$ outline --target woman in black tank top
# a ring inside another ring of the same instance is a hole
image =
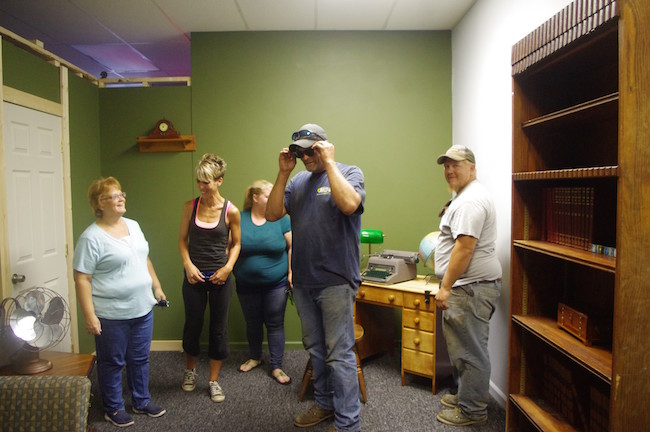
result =
[[[197,165],[196,172],[197,186],[201,195],[186,202],[183,207],[179,236],[179,249],[184,268],[183,295],[185,310],[185,323],[183,333],[183,346],[186,356],[186,366],[182,388],[185,392],[194,390],[197,376],[195,371],[196,359],[200,352],[200,337],[206,305],[210,304],[209,342],[208,353],[210,360],[209,391],[213,402],[224,402],[225,395],[218,383],[219,375],[223,360],[229,355],[227,322],[229,305],[233,290],[233,283],[230,275],[241,249],[240,211],[220,194],[219,190],[226,170],[226,162],[218,156],[211,154],[205,154]]]

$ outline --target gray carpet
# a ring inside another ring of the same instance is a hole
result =
[[[184,355],[180,352],[151,352],[150,390],[153,400],[167,409],[167,413],[159,418],[150,418],[145,415],[134,415],[135,425],[124,429],[131,432],[144,431],[241,431],[250,432],[289,431],[298,432],[302,430],[293,426],[293,418],[314,403],[310,389],[302,402],[298,402],[298,394],[307,358],[306,352],[292,350],[285,353],[284,369],[293,379],[292,385],[281,386],[269,377],[268,362],[248,373],[240,373],[237,367],[247,359],[247,352],[235,351],[224,364],[219,381],[226,395],[225,402],[218,404],[211,402],[208,395],[208,359],[202,355],[197,366],[198,379],[196,389],[188,394],[180,389],[184,368]],[[435,415],[443,407],[438,400],[447,392],[444,382],[439,385],[440,391],[434,396],[431,391],[431,380],[407,374],[407,386],[401,386],[399,355],[394,356],[384,355],[364,360],[363,367],[369,401],[362,405],[361,416],[362,430],[368,432],[407,431],[459,431],[458,427],[444,425],[436,420]],[[91,428],[96,431],[113,431],[122,430],[104,421],[95,370],[91,376],[93,392],[89,417]],[[484,432],[505,431],[505,411],[494,401],[490,401],[487,424],[460,429]],[[307,430],[317,432],[326,431],[333,424],[328,421]],[[131,410],[130,398],[126,395],[127,412]]]

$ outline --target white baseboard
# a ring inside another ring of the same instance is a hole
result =
[[[506,407],[506,395],[493,383],[495,382],[490,381],[490,394],[501,407],[505,409]]]
[[[151,343],[151,351],[182,351],[182,340],[153,340]]]
[[[182,340],[153,340],[151,344],[151,351],[182,351]],[[285,344],[285,349],[290,350],[304,349],[301,341],[287,341]],[[236,342],[234,343],[230,343],[230,348],[234,350],[244,350],[248,349],[248,342]],[[269,348],[266,341],[263,345],[264,350]]]

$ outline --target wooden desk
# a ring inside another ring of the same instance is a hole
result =
[[[95,356],[88,354],[67,353],[52,351],[43,351],[39,353],[40,358],[46,359],[52,362],[53,367],[50,369],[35,375],[80,376],[85,376],[89,377],[95,363]],[[11,365],[0,368],[0,375],[5,376],[16,375],[13,371]]]
[[[383,352],[393,352],[396,326],[394,312],[391,308],[401,309],[401,372],[402,386],[406,383],[406,373],[418,375],[432,379],[432,392],[436,394],[436,376],[443,378],[451,374],[451,367],[441,329],[441,314],[437,312],[434,297],[438,290],[438,280],[434,278],[426,285],[424,276],[418,276],[416,279],[395,284],[386,284],[368,281],[362,281],[355,305],[355,321],[364,327],[365,335],[358,345],[361,359]],[[429,291],[428,302],[426,292]]]

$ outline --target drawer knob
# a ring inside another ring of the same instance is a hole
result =
[[[413,319],[415,325],[419,325],[420,321],[420,318],[419,317],[415,317],[414,320]]]
[[[420,305],[420,301],[419,299],[415,299],[414,301],[414,305],[417,307],[421,306]]]
[[[394,302],[395,298],[395,296],[391,294],[391,295],[388,296],[389,303],[390,301],[391,303]]]
[[[413,341],[414,343],[414,345],[419,346],[420,342],[421,342],[420,338],[416,337],[415,337]]]
[[[359,297],[363,297],[361,298],[365,297],[365,291],[360,291],[359,293]]]

